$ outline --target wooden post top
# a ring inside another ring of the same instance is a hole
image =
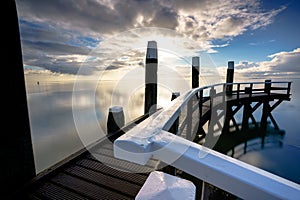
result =
[[[157,53],[157,42],[155,41],[148,41],[147,49],[146,58],[147,59],[156,59],[158,58]]]
[[[109,112],[115,113],[119,112],[123,112],[123,107],[119,106],[114,106],[109,108]]]
[[[228,61],[228,69],[234,69],[234,61]]]
[[[201,65],[199,64],[200,62],[200,58],[198,57],[192,57],[192,66],[197,66]]]

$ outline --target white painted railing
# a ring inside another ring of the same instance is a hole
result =
[[[114,143],[114,153],[115,157],[143,165],[152,157],[156,158],[162,161],[213,185],[239,197],[245,199],[299,199],[300,195],[300,185],[288,180],[263,170],[230,157],[217,152],[200,145],[194,143],[171,133],[167,132],[179,115],[181,110],[196,93],[204,89],[217,87],[225,84],[218,84],[202,88],[198,88],[190,91],[171,102],[170,106],[152,115],[147,119],[117,139]]]

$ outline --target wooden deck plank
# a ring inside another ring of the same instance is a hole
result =
[[[109,148],[102,148],[102,147],[92,151],[91,153],[94,153],[102,155],[113,158],[114,159],[115,159],[113,153],[113,144],[109,145],[106,145],[106,147],[108,146],[112,147],[108,149]],[[154,159],[150,159],[146,164],[145,166],[153,169],[157,168],[159,161],[159,160]]]
[[[119,193],[125,194],[131,196],[131,197],[135,197],[139,191],[141,187],[138,185],[113,177],[97,172],[83,168],[78,166],[68,168],[64,171],[66,172],[70,175],[78,177],[98,185],[104,188],[106,188],[113,191],[117,191]]]
[[[100,162],[115,169],[127,172],[136,173],[148,173],[155,170],[155,168],[151,168],[146,166],[140,165],[123,160],[118,159],[103,155],[95,153],[92,154],[94,155],[88,155],[87,158],[99,161]]]
[[[109,175],[113,177],[119,178],[119,179],[128,181],[128,182],[136,184],[142,186],[146,180],[148,175],[148,174],[129,173],[123,171],[117,170],[106,165],[100,162],[99,162],[92,160],[87,159],[83,159],[75,163],[78,165],[92,170],[97,171],[103,174]]]
[[[37,189],[32,195],[36,196],[38,199],[65,200],[85,200],[88,198],[86,198],[68,190],[56,185],[52,183],[46,182]],[[31,198],[33,198],[32,196]]]
[[[97,200],[101,199],[124,200],[122,199],[126,200],[133,199],[129,197],[124,195],[110,190],[91,183],[75,177],[66,174],[60,173],[59,174],[51,179],[51,181],[65,188],[67,188],[71,190],[75,193],[79,193],[81,195],[85,196],[89,199],[93,199]]]

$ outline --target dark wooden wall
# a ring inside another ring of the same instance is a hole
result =
[[[9,196],[17,190],[21,188],[24,184],[35,176],[35,170],[30,127],[27,101],[25,80],[24,76],[21,43],[16,3],[12,0],[6,0],[1,2],[1,40],[1,83],[2,96],[1,123],[1,136],[0,155],[1,163],[0,165],[1,197]]]

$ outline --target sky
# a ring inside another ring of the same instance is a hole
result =
[[[120,71],[125,71],[144,66],[147,41],[153,40],[157,41],[159,53],[159,64],[173,68],[181,73],[191,65],[191,58],[198,55],[201,59],[201,67],[203,74],[213,71],[225,73],[228,61],[235,61],[235,72],[245,77],[265,77],[274,76],[300,78],[300,27],[297,22],[300,18],[300,1],[294,0],[154,0],[16,0],[22,44],[24,69],[26,75],[62,77],[64,78],[78,76],[86,77],[91,76],[99,76],[99,72],[105,71],[111,74],[108,78]]]

